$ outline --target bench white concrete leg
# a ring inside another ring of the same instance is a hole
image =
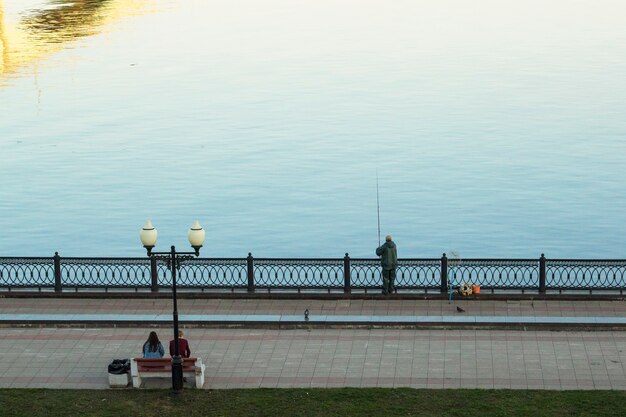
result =
[[[131,360],[131,370],[132,384],[134,388],[140,388],[142,381],[141,377],[139,376],[137,363],[133,360]]]
[[[196,368],[195,384],[196,388],[202,388],[204,384],[204,379],[205,365],[201,363],[201,366],[197,367]]]
[[[195,387],[198,388],[202,388],[204,384],[205,370],[205,366],[202,362],[201,358],[196,359],[195,378]]]

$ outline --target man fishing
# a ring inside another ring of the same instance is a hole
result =
[[[396,275],[397,261],[397,250],[396,245],[393,241],[391,235],[387,235],[385,239],[385,243],[376,249],[376,255],[381,256],[381,261],[383,281],[383,286],[382,293],[385,295],[392,293],[395,291],[394,283]]]

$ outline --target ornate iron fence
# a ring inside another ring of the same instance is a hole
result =
[[[538,290],[540,285],[539,276],[539,259],[526,259],[508,260],[486,259],[469,259],[457,262],[456,266],[450,261],[448,267],[449,279],[453,285],[458,285],[463,282],[471,283],[487,289],[526,289],[530,290],[534,289]]]
[[[246,259],[214,259],[194,258],[196,259],[185,260],[181,265],[178,271],[177,286],[181,287],[196,288],[247,288],[247,264]],[[171,277],[168,267],[165,262],[159,262],[159,286],[171,286]]]
[[[396,280],[395,285],[397,289],[438,289],[441,285],[441,259],[399,259],[396,274]],[[381,284],[381,276],[380,263],[378,259],[353,259],[350,264],[351,268],[351,287],[360,289],[379,288]]]
[[[52,258],[18,257],[4,257],[0,259],[0,287],[54,287],[55,281],[55,264]]]
[[[589,291],[601,290],[622,292],[626,287],[626,260],[590,260],[546,259],[544,255],[537,259],[448,259],[445,255],[440,258],[399,260],[396,276],[396,288],[401,291],[434,291],[444,293],[451,287],[457,287],[463,282],[471,283],[493,292],[501,290],[534,291],[541,293],[548,291],[578,290]],[[247,258],[196,258],[183,261],[178,270],[177,287],[185,289],[221,289],[254,291],[280,289],[291,290],[360,291],[377,290],[381,284],[381,273],[378,259],[351,259],[347,254],[342,258],[320,259],[290,259],[254,258],[249,253]],[[0,257],[0,289],[9,290],[20,288],[53,289],[58,292],[68,289],[94,288],[115,289],[148,289],[155,291],[172,286],[170,264],[153,256],[144,258],[61,258],[57,253],[52,257]]]
[[[149,287],[151,283],[151,277],[150,260],[143,258],[63,258],[60,269],[61,275],[61,285],[65,287],[82,288],[80,287],[103,288],[144,287]]]
[[[546,288],[554,290],[562,290],[584,288],[603,290],[607,289],[618,290],[622,291],[626,284],[626,260],[575,260],[557,259],[548,261],[546,268]]]
[[[327,289],[338,289],[344,287],[344,263],[342,259],[255,259],[253,264],[254,270],[254,286],[264,288]]]

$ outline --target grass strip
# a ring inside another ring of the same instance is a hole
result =
[[[165,390],[65,390],[33,389],[0,389],[0,415],[8,417],[36,416],[57,417],[92,416],[96,417],[123,416],[179,416],[183,417],[204,416],[321,416],[325,417],[342,416],[444,416],[448,417],[473,416],[489,417],[502,416],[512,417],[521,416],[626,416],[626,391],[555,391],[533,390],[443,390],[367,388],[338,388],[334,389],[253,389],[231,390],[187,390],[176,396]]]

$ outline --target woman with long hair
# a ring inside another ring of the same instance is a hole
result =
[[[147,340],[143,346],[143,358],[161,358],[164,356],[165,352],[164,348],[162,344],[159,340],[157,335],[155,331],[151,331]]]

